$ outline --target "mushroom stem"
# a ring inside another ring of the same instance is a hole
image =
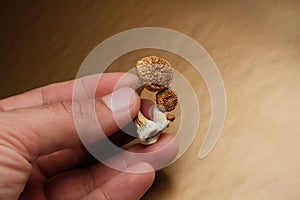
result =
[[[137,131],[140,141],[141,144],[148,145],[155,143],[158,139],[160,135],[161,131],[162,131],[169,125],[170,121],[167,119],[166,114],[158,109],[157,105],[156,105],[153,112],[154,116],[153,121],[148,119],[139,111],[137,118],[135,119],[135,123],[137,127]]]

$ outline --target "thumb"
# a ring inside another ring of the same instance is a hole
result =
[[[0,133],[6,133],[3,136],[7,145],[18,151],[29,161],[35,160],[39,156],[81,144],[81,140],[93,141],[98,140],[115,132],[121,127],[129,123],[137,114],[140,107],[140,100],[138,95],[130,88],[121,88],[106,96],[100,98],[75,101],[71,101],[61,102],[49,105],[22,109],[5,112],[0,112],[0,118],[5,120],[0,121]],[[78,134],[80,132],[80,138]]]

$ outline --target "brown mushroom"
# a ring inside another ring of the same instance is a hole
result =
[[[164,108],[162,108],[162,109],[167,112],[174,110],[178,102],[178,98],[174,90],[167,88],[166,88],[162,90],[158,92],[157,91],[156,98],[156,103]]]
[[[152,92],[156,92],[156,103],[153,113],[153,120],[147,119],[140,110],[135,120],[137,131],[141,144],[148,145],[155,143],[158,139],[161,132],[168,126],[170,122],[175,120],[175,116],[170,114],[166,114],[165,112],[172,111],[176,107],[178,100],[177,96],[174,90],[168,88],[173,78],[173,70],[169,62],[164,59],[154,56],[149,56],[139,60],[136,65],[136,71],[139,78],[137,85],[136,91],[140,96],[145,88]]]

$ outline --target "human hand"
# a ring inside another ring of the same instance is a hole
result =
[[[154,152],[163,147],[167,147],[164,153],[157,154],[153,157],[142,160],[131,160],[120,155],[113,156],[117,159],[121,159],[124,164],[124,171],[118,171],[95,161],[82,144],[75,127],[73,116],[72,104],[83,105],[88,104],[94,96],[89,89],[91,85],[97,83],[100,75],[94,75],[78,79],[82,89],[82,95],[78,96],[76,100],[72,102],[73,81],[54,84],[40,88],[15,96],[0,101],[0,199],[76,199],[80,198],[87,199],[139,199],[150,187],[156,175],[153,166],[161,162],[168,163],[175,158],[177,151],[177,145],[171,136],[164,134],[156,144],[149,146],[133,145],[128,151],[143,153]],[[119,128],[112,115],[112,110],[122,124],[127,125],[137,114],[141,105],[141,101],[131,88],[136,80],[136,76],[120,73],[102,74],[96,89],[95,109],[97,114],[97,118],[107,136],[111,136],[117,132]],[[119,146],[129,142],[120,137],[115,137]],[[76,114],[85,117],[86,112],[79,109]],[[111,106],[112,97],[117,102]],[[127,114],[123,114],[125,110]]]

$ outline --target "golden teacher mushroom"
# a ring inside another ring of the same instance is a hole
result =
[[[165,113],[174,110],[178,102],[178,99],[175,91],[170,88],[170,84],[173,79],[173,69],[168,61],[165,60],[156,56],[149,56],[141,59],[137,62],[136,67],[136,72],[139,79],[137,85],[136,91],[140,96],[145,88],[146,89],[152,92],[156,93],[156,103],[154,107],[153,114],[153,119],[148,119],[139,111],[138,115],[135,119],[135,123],[137,127],[137,131],[139,139],[141,144],[148,145],[155,143],[158,139],[162,131],[168,126],[171,121],[174,121],[175,117],[171,114]]]

